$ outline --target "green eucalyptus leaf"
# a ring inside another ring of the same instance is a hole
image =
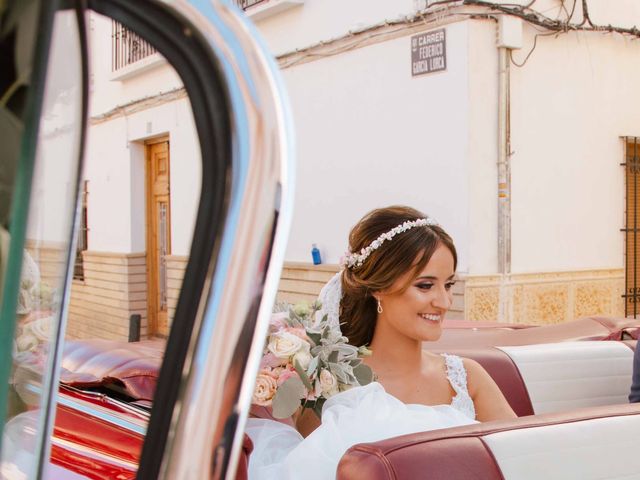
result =
[[[298,377],[291,377],[278,387],[272,403],[272,410],[274,418],[282,419],[290,417],[297,409],[301,404],[301,400],[304,395],[304,384]]]
[[[362,363],[353,369],[353,372],[357,380],[359,385],[363,386],[368,384],[372,382],[374,377],[372,369],[366,364]]]
[[[344,368],[341,364],[333,363],[329,363],[329,369],[337,378],[341,383],[348,383],[349,381],[348,375],[346,373]]]
[[[312,357],[306,372],[308,377],[312,377],[315,372],[316,372],[318,365],[319,360],[318,357]]]
[[[329,354],[328,358],[328,362],[332,363],[336,363],[338,360],[338,351],[333,351]]]
[[[299,362],[294,360],[294,368],[296,372],[297,372],[305,387],[309,390],[313,389],[310,379],[303,368],[300,366]]]
[[[307,336],[313,341],[315,345],[319,345],[321,341],[321,335],[317,333],[313,333],[307,332]]]

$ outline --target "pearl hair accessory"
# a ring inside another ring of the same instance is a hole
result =
[[[421,218],[423,219],[409,220],[382,234],[376,239],[358,253],[348,253],[343,259],[341,263],[346,268],[353,269],[361,266],[367,258],[387,240],[391,240],[394,236],[398,234],[419,226],[438,226],[438,222],[431,218]]]

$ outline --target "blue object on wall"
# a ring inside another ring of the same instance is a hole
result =
[[[322,263],[320,252],[316,244],[312,244],[312,248],[311,252],[314,265],[318,265]]]

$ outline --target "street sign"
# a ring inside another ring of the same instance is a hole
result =
[[[428,32],[411,37],[412,76],[416,76],[446,70],[446,31],[445,28]]]

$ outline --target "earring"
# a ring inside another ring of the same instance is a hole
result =
[[[383,313],[383,309],[381,303],[379,299],[377,299],[377,312],[378,314],[382,314]]]

